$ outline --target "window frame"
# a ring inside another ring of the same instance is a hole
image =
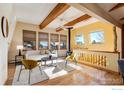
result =
[[[60,50],[67,50],[67,35],[60,34]],[[62,42],[61,38],[62,36],[66,37],[66,48],[61,48],[61,40]]]
[[[30,33],[31,33],[35,34],[35,36],[34,40],[31,41],[35,41],[35,48],[33,49],[30,50],[37,50],[36,49],[37,44],[36,43],[37,43],[36,38],[36,31],[28,30],[24,30],[22,31],[23,33],[23,40],[22,38],[23,42],[23,47],[24,45],[24,40],[25,42],[24,37],[25,39],[24,34],[25,32]],[[31,51],[29,50],[28,49],[24,47],[25,49],[23,50],[29,51]],[[28,37],[27,36],[27,38],[28,38]],[[31,39],[31,38],[30,37],[30,39]]]
[[[53,35],[57,36],[58,37],[56,42],[59,42],[59,34],[51,33],[50,34],[50,50],[51,48],[52,36]],[[59,44],[57,47],[57,50],[59,50]],[[55,50],[56,50],[56,49],[55,48]]]
[[[77,34],[79,35],[75,35],[75,45],[84,45],[85,43],[85,39],[83,34]],[[77,36],[82,36],[84,42],[81,43],[83,44],[77,44],[76,40]]]
[[[89,40],[90,38],[89,43],[92,44],[103,44],[105,41],[105,32],[102,30],[95,30],[97,31],[93,31],[89,33]],[[104,35],[103,42],[99,42],[93,43],[91,41],[91,35],[90,37],[91,33],[97,33],[98,32],[103,32],[103,37]]]
[[[49,33],[45,32],[38,32],[38,50],[48,50],[49,48]],[[48,47],[46,48],[40,48],[40,40],[41,42],[40,34],[47,34],[48,36],[47,40],[43,40],[43,41],[47,41],[48,43]]]

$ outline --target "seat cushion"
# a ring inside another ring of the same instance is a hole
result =
[[[47,57],[49,55],[46,54],[44,55],[31,55],[26,58],[27,59],[39,61],[37,60],[41,60],[42,57]]]

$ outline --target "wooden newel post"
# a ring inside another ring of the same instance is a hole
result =
[[[114,39],[114,52],[117,52],[117,37],[116,26],[113,27]]]

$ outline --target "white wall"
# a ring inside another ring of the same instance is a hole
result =
[[[2,34],[1,27],[0,29],[0,85],[4,84],[7,79],[7,75],[8,71],[7,72],[8,64],[8,46],[11,41],[12,36],[14,29],[13,31],[14,27],[11,27],[15,25],[15,20],[12,19],[15,19],[13,15],[13,5],[11,4],[0,4],[0,20],[1,21],[2,16],[3,16],[7,17],[9,26],[9,34],[8,38],[4,38]],[[1,22],[0,22],[0,26],[1,26]]]
[[[121,28],[117,27],[116,26],[117,39],[117,51],[121,52],[120,53],[120,58],[122,58],[122,52],[121,54],[122,50],[122,46],[121,41],[122,43],[121,36]]]

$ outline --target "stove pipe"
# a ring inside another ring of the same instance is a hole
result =
[[[69,56],[67,55],[71,55],[72,51],[71,50],[71,29],[73,29],[73,27],[66,28],[68,29],[68,50],[66,55]]]

